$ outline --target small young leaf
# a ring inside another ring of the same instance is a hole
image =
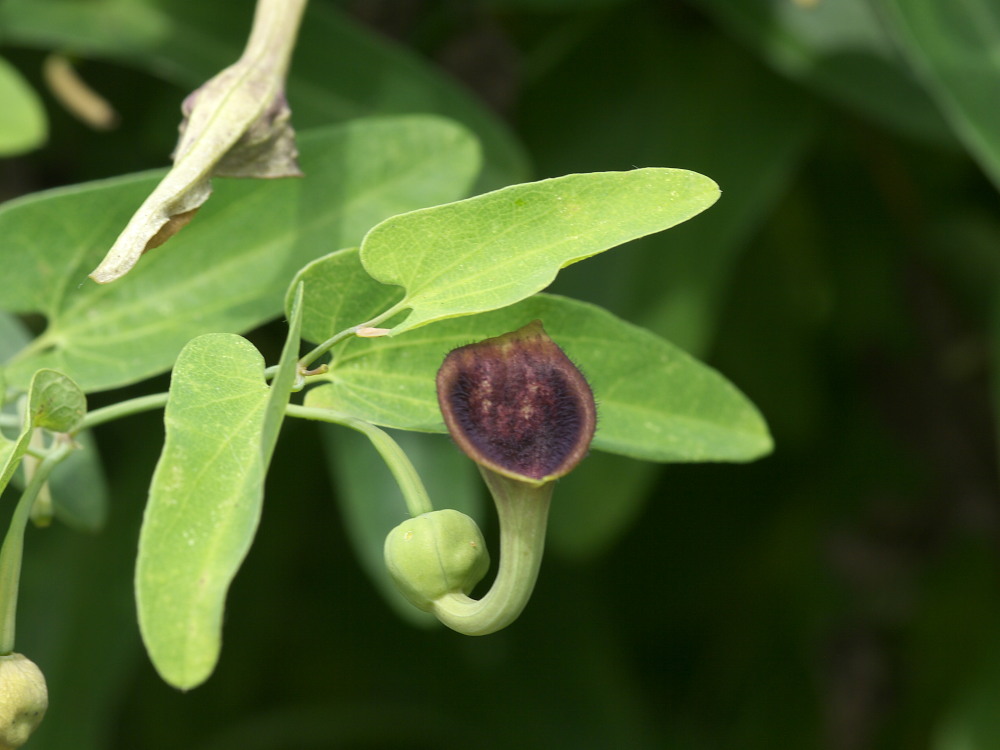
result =
[[[40,427],[59,432],[70,432],[86,414],[86,398],[79,388],[68,376],[54,370],[42,369],[33,375],[28,390],[22,428],[17,438],[12,442],[5,439],[0,440],[0,493],[6,487],[24,454],[28,450],[35,427]]]
[[[214,668],[220,650],[223,610],[227,590],[250,546],[259,521],[265,472],[262,439],[270,391],[265,381],[263,358],[250,342],[233,334],[208,334],[192,340],[181,353],[174,368],[165,416],[166,440],[152,482],[140,537],[135,582],[140,629],[149,655],[164,680],[178,688],[191,688],[206,680]]]
[[[654,461],[748,461],[770,452],[772,444],[766,424],[754,406],[723,376],[652,333],[621,320],[601,308],[566,298],[541,294],[507,308],[481,315],[443,321],[398,338],[352,339],[337,351],[327,378],[330,382],[309,393],[311,405],[352,415],[380,425],[402,429],[437,432],[444,430],[434,390],[434,378],[446,354],[456,347],[510,331],[536,319],[542,320],[551,337],[583,371],[591,385],[598,405],[598,426],[592,448]]]
[[[54,370],[43,369],[38,371],[33,378],[28,396],[29,410],[34,425],[58,432],[71,432],[86,413],[86,398],[78,386],[67,376]]]
[[[510,187],[450,204],[412,212],[385,220],[367,234],[361,246],[361,261],[368,272],[380,282],[402,286],[406,291],[397,308],[409,308],[411,313],[391,330],[394,335],[437,320],[497,309],[524,299],[551,283],[561,268],[629,241],[673,226],[708,208],[719,196],[718,186],[708,178],[687,170],[652,168],[621,172],[578,174]]]

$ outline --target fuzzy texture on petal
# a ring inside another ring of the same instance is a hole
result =
[[[559,347],[546,334],[540,321],[534,321],[520,330],[453,350],[446,358],[437,375],[438,400],[449,432],[464,452],[478,464],[509,477],[536,484],[550,481],[566,474],[586,455],[596,427],[596,409],[592,392],[584,376]]]

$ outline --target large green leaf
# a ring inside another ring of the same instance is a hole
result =
[[[227,590],[250,546],[259,521],[265,469],[261,446],[265,415],[270,391],[264,379],[264,359],[251,343],[234,334],[208,334],[194,339],[180,354],[173,372],[169,398],[164,417],[167,438],[153,478],[140,536],[135,582],[140,629],[149,655],[162,677],[175,687],[190,688],[204,681],[214,668],[220,650],[223,610]]]
[[[306,11],[288,79],[288,98],[293,110],[293,123],[300,129],[377,114],[433,112],[452,118],[472,129],[483,143],[486,161],[479,187],[491,189],[526,179],[527,165],[523,150],[504,123],[458,83],[412,53],[357,24],[327,4],[311,3]],[[137,2],[133,0],[7,0],[0,5],[0,22],[5,38],[45,48],[67,48],[79,54],[111,58],[143,69],[191,90],[237,59],[242,49],[254,10],[251,0],[205,3],[176,0]]]
[[[1000,188],[1000,113],[996,104],[997,91],[1000,86],[1000,58],[996,53],[1000,40],[1000,5],[990,0],[964,0],[960,2],[944,2],[940,0],[879,0],[876,4],[885,8],[889,27],[895,34],[905,53],[942,109],[956,133]]]
[[[47,133],[47,124],[41,103],[34,91],[24,80],[18,71],[5,60],[0,57],[0,128],[0,156],[9,156],[33,149],[45,140]]]
[[[598,400],[599,419],[594,448],[656,461],[750,460],[768,452],[772,446],[765,422],[745,397],[719,374],[653,334],[625,322],[597,307],[562,297],[538,295],[513,306],[482,315],[446,320],[396,338],[352,339],[335,352],[326,383],[310,394],[310,404],[349,414],[374,423],[402,429],[438,432],[444,431],[435,393],[435,374],[448,351],[460,345],[513,330],[534,319],[542,319],[549,334],[585,372]],[[315,317],[328,297],[312,295],[306,282],[306,313]],[[331,267],[342,271],[348,253],[331,255]]]
[[[437,320],[500,308],[525,298],[550,284],[561,268],[629,241],[673,226],[703,211],[719,198],[718,186],[706,177],[688,170],[649,168],[623,172],[579,174],[513,186],[451,204],[416,211],[385,220],[366,235],[361,247],[361,260],[367,271],[380,282],[402,286],[406,292],[398,307],[411,309],[409,315],[392,329],[393,335]]]
[[[263,358],[248,341],[232,334],[209,334],[194,340],[183,350],[173,374],[169,400],[165,414],[166,440],[152,483],[141,535],[136,572],[136,593],[143,636],[153,662],[165,680],[180,688],[194,687],[209,676],[218,658],[226,593],[253,540],[260,517],[264,480],[296,377],[301,316],[301,286],[294,295],[285,346],[269,388],[264,381]]]
[[[24,388],[34,369],[51,366],[68,373],[87,391],[106,389],[139,380],[168,368],[187,340],[209,331],[246,331],[280,312],[283,293],[295,272],[309,260],[333,249],[358,242],[366,230],[384,218],[420,206],[456,199],[466,192],[478,168],[477,144],[463,128],[435,117],[415,116],[358,121],[301,136],[301,162],[307,176],[300,180],[258,181],[219,180],[215,196],[193,223],[164,247],[149,253],[126,279],[101,287],[86,280],[136,206],[155,183],[157,176],[139,175],[40,194],[7,204],[0,212],[0,306],[10,311],[43,313],[49,321],[46,331],[7,365],[8,385]]]

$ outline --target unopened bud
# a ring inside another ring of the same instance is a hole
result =
[[[31,661],[21,654],[11,653],[0,657],[0,750],[10,750],[21,747],[40,723],[48,706],[47,686],[41,670]]]
[[[489,569],[489,556],[481,532],[472,518],[455,510],[446,509],[426,513],[406,521],[392,530],[386,538],[384,553],[387,567],[400,592],[413,604],[423,611],[431,611],[436,600],[449,593],[469,594]]]

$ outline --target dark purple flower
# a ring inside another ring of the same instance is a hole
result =
[[[456,349],[448,354],[437,376],[438,399],[448,431],[465,453],[477,463],[505,476],[534,484],[550,481],[566,474],[586,455],[596,427],[596,407],[591,389],[580,371],[546,333],[537,319],[519,330]]]

